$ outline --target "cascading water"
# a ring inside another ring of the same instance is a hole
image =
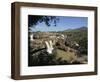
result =
[[[34,41],[33,36],[33,34],[31,34],[30,37],[30,41]]]
[[[53,44],[51,40],[49,41],[45,41],[46,46],[47,48],[47,52],[50,54],[52,54],[52,52],[54,48],[53,49]]]

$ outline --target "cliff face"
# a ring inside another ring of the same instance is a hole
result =
[[[58,47],[63,46],[65,45],[66,37],[66,36],[60,33],[56,33],[44,32],[39,32],[37,33],[31,33],[32,36],[33,34],[33,40],[32,42],[29,38],[30,47],[34,49],[37,49],[46,48],[46,47],[45,41],[49,42],[47,41],[52,41],[52,45],[55,46],[60,46]],[[62,35],[63,35],[63,36],[62,37]]]

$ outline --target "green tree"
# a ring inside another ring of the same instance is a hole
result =
[[[82,38],[79,42],[80,48],[80,52],[84,54],[87,54],[87,48],[88,50],[87,46],[88,48],[87,44],[88,45],[87,41],[88,43],[87,37]]]
[[[28,24],[29,30],[32,30],[30,29],[34,27],[38,24],[44,22],[46,24],[44,25],[51,26],[52,23],[55,27],[57,25],[57,21],[60,20],[55,16],[45,16],[33,15],[29,15],[28,18]]]

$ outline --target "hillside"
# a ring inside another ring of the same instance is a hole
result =
[[[88,42],[87,39],[88,33],[88,29],[86,27],[82,27],[80,28],[67,30],[60,32],[61,33],[65,35],[67,35],[68,39],[68,40],[73,41],[75,41],[79,44],[81,44],[81,42],[85,42],[86,41],[87,42]],[[88,43],[84,44],[87,45],[87,44]],[[84,41],[82,40],[86,40]]]

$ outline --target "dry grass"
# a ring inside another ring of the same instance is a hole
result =
[[[71,52],[67,51],[68,52],[58,49],[57,48],[56,55],[56,59],[62,58],[60,59],[65,60],[69,62],[70,62],[75,59],[77,58],[75,54],[75,52]]]

